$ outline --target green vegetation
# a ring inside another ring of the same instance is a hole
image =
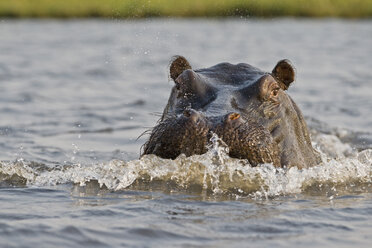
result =
[[[94,17],[117,18],[167,17],[212,17],[235,16],[271,17],[284,16],[315,17],[371,18],[372,16],[372,0],[0,0],[0,16],[5,17],[34,18],[75,18]]]

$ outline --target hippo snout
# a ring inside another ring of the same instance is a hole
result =
[[[262,126],[252,121],[244,119],[239,113],[234,112],[219,116],[207,117],[201,112],[193,109],[186,109],[182,114],[173,118],[169,118],[158,124],[154,129],[149,140],[145,145],[144,150],[144,154],[154,154],[164,158],[174,159],[181,154],[188,156],[195,154],[202,154],[207,151],[207,147],[213,134],[217,134],[229,147],[229,155],[236,158],[247,159],[254,166],[261,163],[272,163],[277,166],[281,166],[278,157],[278,150],[269,132]]]

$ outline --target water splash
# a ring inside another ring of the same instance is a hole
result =
[[[288,194],[305,193],[313,194],[323,192],[331,196],[336,195],[346,189],[350,189],[362,191],[369,188],[372,183],[372,148],[360,152],[352,151],[334,137],[315,137],[315,142],[321,139],[323,143],[329,142],[322,151],[322,145],[316,144],[322,154],[323,162],[319,165],[311,168],[299,170],[295,167],[288,169],[276,168],[270,164],[263,164],[256,167],[251,167],[247,160],[236,159],[228,157],[228,146],[214,134],[208,152],[204,154],[187,157],[183,155],[174,160],[163,159],[153,155],[146,155],[140,159],[127,162],[116,160],[105,163],[87,165],[79,164],[50,167],[40,164],[21,161],[13,162],[0,162],[0,180],[1,184],[20,186],[45,186],[72,183],[82,186],[91,181],[98,182],[100,187],[105,187],[111,190],[122,190],[130,188],[151,190],[158,189],[167,191],[180,190],[185,190],[195,193],[225,194],[239,196],[246,196],[262,198]]]

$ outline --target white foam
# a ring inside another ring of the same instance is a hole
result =
[[[331,144],[321,151],[324,161],[318,166],[300,170],[295,167],[288,169],[276,168],[270,164],[265,164],[255,167],[251,167],[246,160],[233,159],[227,155],[228,149],[218,137],[214,136],[208,152],[202,155],[195,155],[190,157],[180,156],[176,160],[163,159],[153,155],[146,155],[140,159],[127,162],[116,160],[105,163],[86,165],[78,164],[60,167],[56,169],[45,169],[35,168],[32,164],[19,161],[15,163],[0,162],[0,175],[16,175],[26,180],[28,185],[41,186],[74,183],[84,186],[88,181],[97,180],[100,186],[105,186],[111,190],[122,190],[133,186],[139,181],[151,187],[152,182],[161,182],[167,187],[175,187],[179,189],[189,189],[194,187],[216,194],[250,195],[254,197],[269,197],[318,190],[326,185],[333,187],[371,183],[372,179],[372,148],[363,151],[350,154],[343,152],[349,149],[333,137],[323,136],[322,139]]]

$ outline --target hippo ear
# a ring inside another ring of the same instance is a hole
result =
[[[170,68],[169,66],[170,73],[170,77],[174,80],[176,80],[179,75],[184,71],[188,69],[192,69],[188,61],[182,56],[178,56],[178,55],[173,57],[170,63]]]
[[[278,62],[274,69],[273,68],[272,74],[279,83],[281,88],[284,90],[287,90],[292,82],[295,80],[295,70],[290,61],[285,59]]]

